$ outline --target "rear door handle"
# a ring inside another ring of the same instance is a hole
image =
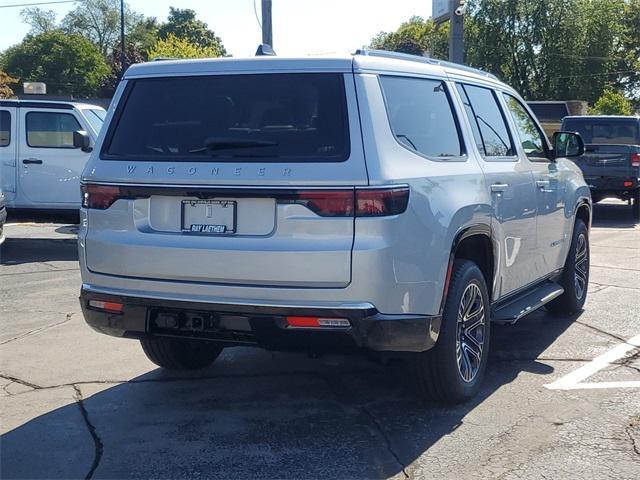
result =
[[[491,192],[496,193],[500,193],[505,191],[509,186],[508,184],[502,183],[491,184]]]
[[[26,159],[23,159],[22,163],[26,165],[27,164],[41,164],[44,162],[40,159],[30,158]]]
[[[544,188],[549,187],[550,183],[548,180],[538,180],[537,179],[536,184],[539,188]]]

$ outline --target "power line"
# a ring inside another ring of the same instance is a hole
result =
[[[620,71],[615,71],[599,73],[587,74],[572,75],[564,76],[553,77],[558,79],[565,78],[575,78],[590,77],[605,76],[619,74],[635,73],[637,71],[633,70],[624,70]]]
[[[253,0],[253,8],[255,16],[255,17],[260,28],[262,31],[262,25],[259,18],[256,5],[256,0]]]
[[[37,2],[18,4],[12,4],[0,5],[0,8],[24,7],[33,6],[68,3],[75,3],[76,0],[60,0],[56,1],[38,2]]]

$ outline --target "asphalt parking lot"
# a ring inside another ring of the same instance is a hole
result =
[[[450,409],[418,401],[402,363],[385,364],[356,356],[327,356],[315,359],[299,354],[282,354],[242,348],[228,349],[211,368],[196,373],[179,375],[163,373],[147,360],[136,341],[116,339],[97,334],[85,326],[77,300],[80,284],[73,224],[16,222],[7,226],[0,270],[0,432],[0,478],[421,478],[523,478],[640,479],[640,226],[632,221],[629,208],[615,201],[597,205],[591,237],[592,259],[590,293],[584,312],[568,319],[537,311],[514,326],[494,326],[488,378],[476,401]]]

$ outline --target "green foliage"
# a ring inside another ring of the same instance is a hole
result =
[[[208,25],[203,21],[196,19],[196,11],[189,9],[182,9],[171,7],[167,22],[163,24],[159,27],[158,34],[161,39],[168,39],[169,35],[186,40],[190,44],[203,49],[209,49],[208,52],[215,51],[217,56],[225,56],[227,53],[220,38],[216,36],[214,32],[208,29]]]
[[[607,88],[602,95],[589,110],[589,114],[596,115],[633,115],[633,109],[630,101],[621,93]]]
[[[19,77],[24,81],[40,81],[46,83],[48,94],[70,94],[80,96],[92,96],[96,94],[100,85],[109,72],[109,68],[97,48],[88,40],[79,35],[69,35],[59,30],[55,30],[37,35],[28,35],[21,44],[11,47],[4,52],[0,66],[4,70],[10,75]]]
[[[101,95],[112,96],[123,73],[122,69],[120,45],[117,44],[107,58],[107,62],[110,68],[111,73],[103,80],[101,87]],[[125,65],[128,67],[134,64],[146,61],[146,52],[141,50],[136,44],[132,43],[125,44]]]
[[[430,19],[425,20],[418,16],[414,16],[400,26],[396,32],[380,32],[377,36],[373,38],[370,44],[370,48],[399,52],[418,55],[422,55],[426,53],[430,56],[436,58],[446,58],[448,53],[448,25],[438,26]]]
[[[0,69],[0,99],[15,98],[14,91],[15,86],[18,84],[19,80],[10,76],[6,73]]]
[[[465,59],[468,64],[496,74],[531,100],[578,99],[593,102],[601,95],[607,85],[612,84],[632,97],[640,98],[640,0],[470,0],[465,18]],[[371,47],[414,53],[429,51],[434,58],[447,58],[447,28],[437,27],[429,20],[425,21],[418,17],[413,17],[395,32],[379,33],[371,42]]]
[[[170,33],[167,37],[158,39],[154,46],[147,52],[148,58],[152,59],[160,57],[177,58],[183,59],[190,58],[208,58],[221,56],[218,48],[214,47],[202,47],[196,44],[192,43],[186,38],[178,37]]]
[[[120,0],[78,0],[78,6],[64,17],[62,21],[62,29],[69,34],[79,34],[88,39],[98,47],[102,55],[106,57],[120,38]],[[125,21],[125,30],[128,32],[134,29],[143,19],[142,15],[131,10],[129,5],[125,3],[124,17]]]
[[[142,20],[134,26],[126,35],[126,43],[133,45],[143,54],[144,60],[146,60],[146,52],[155,44],[158,39],[158,35],[159,25],[156,19],[152,17],[149,17]]]
[[[21,10],[21,15],[24,22],[31,26],[30,34],[38,34],[53,30],[57,28],[57,20],[55,11],[51,10],[43,10],[38,7],[32,7]]]

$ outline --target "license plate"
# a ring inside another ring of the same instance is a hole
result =
[[[182,200],[182,231],[186,233],[211,235],[214,234],[232,234],[236,232],[236,214],[237,202],[224,200]]]

